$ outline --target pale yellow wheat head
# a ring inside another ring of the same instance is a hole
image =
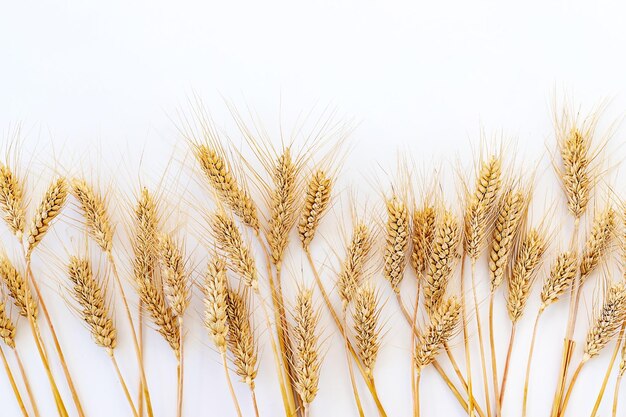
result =
[[[396,196],[386,200],[387,215],[386,230],[386,243],[384,249],[384,276],[390,283],[394,292],[399,293],[401,282],[404,276],[407,260],[406,254],[410,238],[409,221],[409,213],[406,204]]]
[[[357,352],[364,366],[366,375],[370,378],[373,378],[373,372],[375,363],[380,349],[381,339],[381,331],[379,299],[377,292],[374,287],[368,284],[363,284],[356,291],[352,315]]]
[[[15,348],[16,327],[8,315],[7,315],[5,303],[0,301],[0,338],[5,344],[11,348]]]
[[[305,198],[303,210],[300,219],[298,229],[298,234],[304,248],[308,247],[314,236],[321,218],[326,212],[330,202],[333,179],[327,175],[325,171],[320,169],[313,173],[309,181]]]
[[[12,233],[20,239],[23,236],[25,227],[25,207],[23,185],[22,181],[11,171],[9,167],[0,163],[0,210],[4,219]]]
[[[92,239],[96,242],[105,253],[110,252],[112,248],[114,229],[111,224],[107,211],[107,207],[105,199],[96,193],[94,189],[85,181],[81,179],[73,179],[71,182],[71,192],[79,203],[84,215],[87,230]]]
[[[244,293],[239,293],[229,290],[228,294],[227,303],[228,335],[227,335],[228,347],[233,356],[233,362],[235,366],[235,372],[250,388],[254,389],[258,366],[258,350],[250,321],[251,315]]]
[[[581,256],[580,269],[581,279],[583,280],[590,275],[607,253],[616,230],[617,226],[617,215],[613,208],[609,207],[595,215],[591,232],[587,238],[584,249]]]
[[[37,310],[37,303],[32,294],[25,278],[13,265],[4,252],[0,256],[0,277],[6,286],[12,298],[15,305],[19,310],[20,314],[24,317],[28,317],[29,313],[32,318],[36,320],[38,311]]]
[[[48,230],[51,224],[61,211],[67,199],[68,189],[67,183],[65,179],[61,177],[51,183],[46,192],[43,199],[40,203],[35,212],[29,231],[27,253],[30,254],[43,238]]]
[[[344,310],[347,308],[360,284],[366,269],[366,266],[372,254],[372,250],[374,245],[374,238],[369,228],[364,223],[358,222],[354,228],[351,239],[347,246],[346,255],[342,263],[337,282],[338,290]]]
[[[572,252],[566,251],[558,255],[551,267],[549,277],[544,283],[541,294],[541,311],[549,305],[557,301],[564,292],[571,287],[576,277],[578,267],[576,254]]]
[[[227,348],[227,341],[229,328],[228,324],[227,309],[228,286],[225,262],[220,258],[215,258],[209,262],[203,286],[204,298],[204,324],[208,331],[210,336],[220,353],[225,353]]]
[[[183,249],[177,243],[172,236],[166,234],[162,236],[159,243],[160,255],[160,260],[164,277],[163,284],[166,299],[176,316],[182,318],[189,303],[190,297],[189,276],[186,270]]]
[[[293,317],[294,321],[293,332],[293,344],[292,348],[293,364],[295,377],[294,386],[301,400],[304,404],[311,404],[317,394],[319,387],[319,381],[321,362],[318,327],[319,319],[319,311],[316,311],[312,299],[312,291],[307,289],[303,289],[298,292],[294,309]]]
[[[584,354],[583,361],[587,360],[598,355],[603,348],[608,344],[611,339],[617,335],[626,318],[626,283],[620,281],[612,285],[608,290],[603,304],[600,310],[597,314],[588,332],[584,349]]]
[[[430,323],[424,332],[420,332],[416,349],[414,355],[414,359],[419,372],[434,361],[439,352],[455,333],[460,321],[461,306],[455,297],[451,297],[442,301],[436,309],[430,314]]]
[[[430,206],[425,206],[414,211],[412,218],[413,225],[412,234],[412,239],[411,264],[417,276],[421,276],[426,271],[428,259],[431,255],[435,231],[436,212],[434,207]]]

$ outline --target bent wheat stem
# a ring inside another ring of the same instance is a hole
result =
[[[227,363],[226,351],[223,351],[221,354],[222,361],[229,392],[232,398],[238,417],[243,417],[233,386],[231,380]]]
[[[117,361],[115,357],[113,349],[107,349],[107,353],[111,360],[120,384],[124,392],[126,399],[128,402],[134,417],[139,417],[139,416],[133,401],[127,386],[119,368]]]
[[[624,325],[622,325],[622,329],[620,330],[620,334],[614,350],[606,370],[600,390],[597,397],[590,417],[595,417],[601,404],[613,367],[620,350],[620,342],[624,333]]]
[[[498,408],[502,407],[508,379],[508,374],[513,347],[515,338],[516,328],[517,326],[514,324],[511,329],[509,341],[505,363],[503,372],[502,381],[500,385],[500,392],[498,402],[499,405]]]
[[[491,417],[491,405],[488,382],[487,371],[487,366],[485,356],[485,352],[479,308],[478,298],[476,289],[475,268],[475,262],[472,260],[471,266],[472,288],[472,292],[475,311],[475,316],[479,341],[482,371],[484,390],[486,409],[488,417]]]
[[[18,403],[20,410],[24,417],[30,417],[27,411],[24,403],[20,394],[12,372],[10,368],[3,349],[0,347],[0,355],[2,359],[5,370],[15,397]]]
[[[23,381],[32,407],[33,413],[35,417],[39,417],[40,415],[39,411],[33,391],[21,359],[20,355],[18,354],[17,347],[13,347],[13,352]]]
[[[538,326],[543,310],[542,307],[538,312],[535,319],[533,329],[529,351],[527,362],[525,377],[523,392],[522,413],[522,417],[527,417],[527,409],[528,395],[529,385],[531,366],[534,350],[535,343],[537,334]]]
[[[617,416],[617,412],[619,396],[619,392],[623,375],[623,374],[620,373],[617,378],[614,391],[614,395],[612,409],[612,417],[616,417]]]

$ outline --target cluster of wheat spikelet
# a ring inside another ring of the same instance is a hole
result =
[[[333,225],[327,217],[337,199],[338,168],[331,157],[315,164],[317,144],[297,148],[296,141],[275,146],[234,116],[257,158],[261,171],[223,136],[202,111],[196,112],[199,129],[189,126],[181,130],[189,146],[197,181],[206,188],[198,212],[202,226],[192,231],[167,218],[181,208],[163,197],[164,189],[138,186],[122,221],[127,228],[116,227],[114,208],[119,206],[112,192],[102,192],[95,182],[69,174],[54,177],[30,214],[27,182],[13,161],[0,161],[0,214],[16,248],[0,250],[0,355],[19,410],[23,416],[88,416],[80,399],[92,392],[75,384],[54,326],[47,302],[39,288],[43,275],[31,267],[31,259],[51,251],[38,251],[57,219],[78,220],[83,251],[66,250],[59,274],[67,303],[109,358],[132,417],[173,414],[154,409],[144,355],[152,347],[143,343],[143,332],[153,328],[171,350],[176,361],[176,417],[199,414],[184,403],[185,342],[194,327],[187,324],[200,317],[206,334],[218,356],[232,404],[232,414],[300,417],[335,414],[315,400],[325,389],[324,374],[346,372],[354,415],[387,417],[391,400],[379,395],[376,383],[378,374],[393,372],[380,362],[389,330],[405,335],[409,344],[410,378],[402,382],[410,387],[413,416],[419,416],[428,400],[420,395],[425,379],[441,378],[460,415],[491,417],[527,415],[535,386],[532,367],[537,338],[542,339],[540,320],[551,305],[569,298],[568,321],[563,323],[565,342],[553,403],[542,405],[551,417],[566,416],[584,367],[612,345],[614,351],[590,415],[596,417],[611,373],[617,374],[613,403],[613,416],[619,415],[619,388],[626,369],[626,345],[622,342],[626,325],[626,209],[612,183],[599,193],[603,142],[597,131],[597,113],[584,119],[566,109],[555,118],[556,145],[552,161],[563,191],[563,218],[534,208],[534,175],[519,174],[501,145],[480,153],[472,176],[464,176],[461,196],[444,195],[441,183],[422,188],[406,175],[392,181],[378,205],[362,209],[351,195],[351,221]],[[57,409],[41,410],[19,355],[22,327],[29,327]],[[587,296],[582,287],[594,287],[587,337],[576,345],[573,338],[581,301]],[[117,361],[118,345],[133,343],[136,363],[123,365],[138,369],[139,377],[131,381]],[[534,325],[527,358],[517,351],[516,335],[527,325],[525,317],[535,304]],[[324,366],[325,356],[331,337],[338,336],[346,368]],[[260,372],[275,372],[279,390],[262,391],[277,398],[257,398]],[[203,261],[196,263],[186,249],[187,243],[199,235]],[[572,238],[558,241],[557,232],[572,216]],[[524,380],[510,380],[511,368],[520,364],[526,371]],[[300,252],[303,257],[298,273],[286,266]],[[523,395],[520,408],[506,397],[513,389]],[[501,330],[493,318],[507,315],[511,325]],[[312,133],[315,140],[338,133],[331,129]],[[508,346],[499,346],[497,333],[510,334]],[[271,354],[272,368],[264,370],[263,353]],[[123,314],[129,335],[118,324],[118,314]],[[327,237],[339,234],[341,245],[332,245]],[[119,250],[117,241],[126,239],[128,251]],[[14,353],[18,370],[6,355],[5,350]],[[66,399],[58,385],[67,386],[71,396]],[[488,296],[488,313],[482,301],[483,288]],[[293,298],[287,288],[295,282],[297,290]],[[319,251],[332,256],[319,263]],[[248,388],[246,400],[240,394],[241,386]],[[388,320],[396,313],[405,321]],[[131,267],[117,269],[123,261]],[[113,308],[119,300],[124,310]]]

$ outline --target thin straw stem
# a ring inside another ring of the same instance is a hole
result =
[[[229,373],[229,370],[227,364],[226,352],[224,350],[221,354],[222,361],[226,379],[229,391],[233,401],[238,417],[243,417],[231,380]]]
[[[471,266],[472,290],[475,313],[479,342],[483,381],[484,386],[485,404],[488,417],[491,417],[491,405],[488,382],[487,371],[487,366],[485,356],[485,351],[479,310],[478,305],[478,299],[476,290],[475,269],[475,262],[471,261]]]
[[[625,330],[625,325],[622,325],[615,347],[608,366],[599,392],[590,417],[595,417],[600,406],[608,383],[609,378],[618,355],[620,350],[621,345],[621,341]]]
[[[364,417],[364,412],[362,406],[355,379],[352,364],[352,360],[349,353],[349,341],[348,337],[347,332],[343,333],[346,350],[346,357],[351,385],[353,392],[354,397],[358,412],[360,417]],[[344,328],[347,328],[347,320],[346,318],[347,312],[345,308],[343,311],[343,318]]]
[[[252,386],[250,389],[251,391],[251,395],[253,407],[255,415],[255,417],[259,417],[259,412],[258,407],[255,390]]]
[[[495,413],[497,417],[501,416],[500,403],[500,397],[498,385],[499,385],[497,367],[497,362],[495,342],[494,328],[493,321],[494,299],[494,291],[490,291],[488,319],[489,335],[490,350],[491,356],[491,360],[492,378],[496,411]]]
[[[107,353],[111,360],[117,376],[126,398],[132,411],[134,417],[139,417],[138,413],[135,406],[130,393],[123,377],[120,370],[116,359],[114,353],[112,349],[107,349]]]
[[[13,350],[16,361],[25,386],[30,403],[35,417],[39,417],[40,415],[39,411],[34,394],[32,390],[30,382],[22,362],[20,355],[18,354],[17,347],[15,347],[11,350]]]
[[[320,277],[309,250],[307,249],[305,252],[311,268],[318,288],[321,294],[325,304],[333,319],[340,333],[345,336],[345,330],[337,313],[331,303],[327,293],[324,288]],[[353,357],[358,369],[364,380],[376,404],[376,406],[380,415],[386,417],[386,413],[378,396],[378,394],[374,386],[370,383],[365,371],[351,343],[348,343],[348,348],[352,357]]]
[[[79,417],[85,417],[85,414],[81,405],[76,388],[74,384],[57,336],[53,322],[46,306],[38,285],[31,270],[31,261],[29,253],[25,253],[26,261],[26,274],[30,279],[30,281],[37,295],[38,300],[47,322],[59,360],[61,364],[72,398],[77,410]]]
[[[420,392],[419,388],[421,379],[421,372],[422,371],[418,370],[416,380],[416,390],[415,388],[416,396],[415,417],[420,417],[420,396],[419,392]]]
[[[506,389],[506,385],[508,380],[508,374],[510,366],[510,362],[512,355],[513,348],[517,325],[513,324],[511,329],[509,341],[505,363],[504,368],[501,385],[500,386],[500,392],[497,407],[501,415],[501,410],[503,403]]]
[[[619,392],[623,375],[622,374],[618,374],[618,375],[615,386],[613,400],[612,413],[612,417],[616,417],[617,415],[618,404],[619,396]]]
[[[585,360],[581,360],[574,373],[570,382],[563,401],[561,406],[559,408],[558,414],[559,416],[563,415],[566,409],[573,390],[575,384],[583,367],[586,362]]]
[[[419,414],[419,394],[418,383],[416,375],[416,362],[414,358],[414,354],[416,347],[417,338],[415,335],[417,316],[419,308],[420,288],[420,278],[418,275],[416,297],[411,324],[411,348],[410,352],[411,368],[411,383],[414,415]]]
[[[466,366],[468,401],[468,406],[467,411],[469,417],[474,417],[473,387],[472,382],[471,359],[469,341],[469,334],[467,326],[468,322],[467,317],[467,311],[465,289],[465,271],[466,255],[464,252],[461,261],[461,308],[462,322],[464,347]]]
[[[527,410],[528,394],[530,375],[531,366],[537,334],[538,326],[543,310],[544,309],[540,309],[537,314],[535,319],[529,352],[527,362],[523,392],[522,417],[527,417]]]
[[[177,353],[177,411],[177,417],[182,417],[183,411],[183,396],[184,374],[184,359],[183,355],[184,351],[183,346],[184,346],[183,339],[184,332],[183,331],[183,318],[178,316],[179,328],[180,328],[179,335],[179,350]]]
[[[140,374],[140,391],[139,395],[140,409],[139,413],[143,413],[143,399],[145,398],[148,416],[153,417],[153,411],[145,371],[143,364],[143,357],[136,330],[128,302],[117,268],[112,252],[108,251],[106,254],[115,282],[122,300],[126,317],[130,326],[132,339]]]
[[[143,322],[144,324],[143,315],[143,301],[139,297],[138,308],[137,339],[138,344],[140,357],[139,360],[139,365],[141,369],[144,369],[143,347]],[[147,399],[145,396],[145,386],[140,379],[139,383],[138,396],[139,405],[138,403],[138,410],[140,417],[144,417],[144,402],[147,403]]]
[[[27,411],[24,403],[20,394],[12,372],[7,361],[6,357],[2,348],[0,348],[0,355],[2,359],[5,370],[12,388],[15,397],[17,401],[21,411],[24,417],[30,417]]]

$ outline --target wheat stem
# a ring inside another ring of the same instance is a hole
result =
[[[483,342],[482,328],[478,303],[478,298],[476,289],[475,268],[475,263],[472,259],[471,266],[472,288],[473,301],[475,312],[475,316],[479,341],[482,371],[485,400],[485,405],[488,417],[492,415],[487,373],[487,366],[485,357],[484,340]]]
[[[50,331],[56,351],[69,387],[73,401],[76,407],[79,417],[85,417],[79,398],[70,373],[55,330],[54,325],[44,301],[41,293],[30,267],[31,260],[29,251],[25,254],[26,260],[26,274],[35,290],[36,294]]]
[[[144,321],[143,316],[143,302],[140,297],[138,304],[138,312],[137,335],[138,351],[140,356],[139,359],[139,365],[141,369],[144,369],[143,348],[144,347],[143,340],[143,325]],[[148,410],[149,414],[151,405],[148,403],[148,399],[145,395],[145,391],[146,385],[139,381],[138,398],[138,412],[140,417],[144,417],[144,401]]]
[[[623,375],[623,374],[619,373],[617,378],[614,391],[614,395],[612,409],[612,417],[616,417],[617,416],[617,412],[619,396],[619,392]]]
[[[490,291],[489,304],[488,320],[489,334],[489,338],[491,358],[492,379],[493,385],[495,405],[496,410],[495,411],[496,417],[500,417],[501,413],[500,407],[500,403],[499,399],[500,397],[498,384],[499,384],[498,378],[496,353],[494,329],[493,321],[494,299],[494,291]]]
[[[3,349],[0,346],[0,355],[11,386],[15,397],[17,401],[21,411],[24,417],[30,417],[27,411],[24,403],[20,394],[12,372],[10,368]]]
[[[117,376],[126,398],[132,411],[134,417],[139,417],[138,413],[135,406],[129,391],[126,383],[122,375],[115,357],[113,349],[107,348],[107,353],[111,360]]]
[[[352,359],[350,356],[350,343],[348,337],[347,332],[342,332],[346,349],[346,358],[348,367],[351,386],[356,406],[360,417],[364,417],[364,413],[361,402],[356,382],[352,365]],[[344,328],[347,328],[347,311],[345,308],[343,311],[343,318]]]
[[[183,413],[183,397],[184,375],[184,356],[183,358],[184,351],[183,334],[184,336],[183,327],[183,320],[182,316],[179,316],[178,319],[180,331],[179,334],[179,351],[177,356],[178,360],[177,367],[177,417],[182,417]]]
[[[139,369],[140,375],[139,412],[138,410],[139,416],[142,416],[144,399],[146,404],[148,416],[153,417],[153,411],[145,371],[143,364],[143,357],[137,333],[128,302],[117,268],[111,249],[106,254],[116,285],[123,303],[125,315],[130,327],[133,345]]]
[[[255,390],[253,387],[250,387],[251,392],[251,396],[255,417],[259,417],[259,412],[258,407]]]
[[[502,407],[506,389],[506,385],[508,378],[508,374],[513,348],[517,326],[514,323],[511,330],[505,363],[503,372],[502,381],[500,385],[500,393],[498,402],[498,406],[501,414],[501,409]]]
[[[575,370],[566,392],[565,396],[561,405],[558,412],[558,415],[561,416],[563,415],[567,407],[570,398],[573,391],[574,386],[586,361],[584,358],[583,358]]]
[[[469,321],[467,319],[467,310],[465,288],[465,272],[466,254],[464,251],[461,260],[461,315],[463,335],[466,366],[468,400],[467,412],[469,417],[474,417],[474,410],[473,391],[472,380],[471,359],[469,341],[469,334],[467,326]]]
[[[15,347],[11,350],[13,350],[15,358],[27,392],[35,417],[39,417],[40,415],[39,411],[34,394],[32,390],[30,382],[22,362],[20,355],[18,354],[17,347]]]
[[[608,366],[599,392],[590,417],[595,417],[601,404],[612,370],[620,350],[622,337],[623,337],[625,329],[625,325],[623,324],[620,331],[617,341]]]
[[[418,276],[417,282],[416,299],[413,311],[413,314],[411,322],[411,352],[415,352],[417,339],[418,339],[415,334],[416,328],[417,316],[419,308],[420,288],[421,288],[420,281],[420,273],[416,267],[416,273]],[[416,364],[411,355],[411,383],[413,402],[413,410],[415,416],[419,411],[419,399],[418,376],[416,376]]]
[[[231,380],[227,363],[226,351],[225,350],[221,352],[221,356],[224,370],[227,383],[229,391],[235,407],[238,417],[243,417],[233,386]]]
[[[415,417],[420,417],[420,390],[419,390],[421,378],[421,371],[418,370],[415,385]]]

